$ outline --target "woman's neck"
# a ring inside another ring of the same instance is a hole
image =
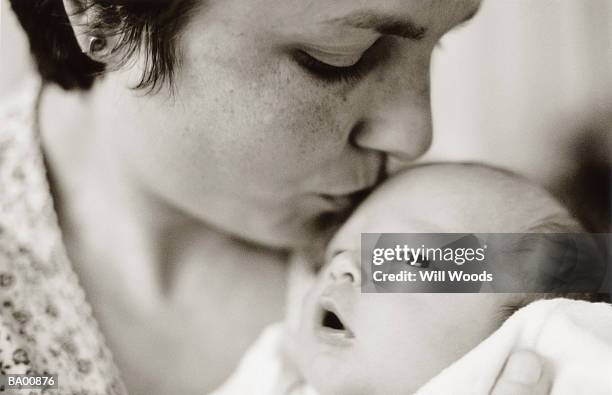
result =
[[[97,116],[96,107],[109,104],[96,102],[95,91],[84,94],[65,92],[49,85],[44,89],[39,105],[39,122],[43,148],[47,162],[51,187],[67,251],[117,364],[123,374],[130,393],[163,394],[180,387],[182,393],[199,393],[211,391],[227,378],[244,352],[268,324],[282,319],[285,305],[286,267],[285,254],[246,244],[213,229],[168,204],[140,185],[105,141],[104,123]],[[185,367],[199,366],[207,374],[185,379]],[[158,391],[151,391],[151,382]]]
[[[39,111],[40,131],[50,176],[50,180],[60,223],[69,255],[87,288],[98,289],[100,283],[115,284],[117,289],[108,291],[114,297],[137,305],[145,311],[183,291],[177,290],[183,271],[191,265],[205,266],[214,282],[200,285],[214,287],[226,285],[226,290],[232,289],[231,281],[249,269],[243,260],[245,256],[257,256],[259,271],[268,264],[273,272],[284,259],[283,254],[250,246],[213,229],[168,204],[140,185],[104,141],[104,123],[96,119],[96,92],[78,93],[66,92],[55,86],[47,86],[42,93]],[[88,279],[95,279],[95,283],[87,284]]]

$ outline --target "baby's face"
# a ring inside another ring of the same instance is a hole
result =
[[[522,185],[508,185],[507,180],[495,180],[495,173],[475,173],[468,169],[443,168],[435,167],[403,175],[391,183],[384,185],[359,208],[336,235],[328,247],[326,264],[305,300],[297,342],[297,359],[307,381],[323,394],[401,394],[412,393],[447,366],[474,347],[498,327],[506,305],[516,303],[519,296],[509,294],[361,293],[360,244],[361,233],[428,233],[509,232],[518,231],[532,220],[555,213],[556,207],[545,204],[535,210],[519,204],[524,195],[515,195]],[[525,210],[517,210],[505,217],[499,213],[505,203]]]
[[[471,349],[497,328],[503,303],[508,302],[508,295],[462,294],[402,294],[398,293],[382,294],[362,294],[360,290],[360,271],[357,250],[339,252],[323,269],[315,285],[306,298],[298,336],[298,362],[307,381],[323,395],[394,394],[412,393],[447,366]]]

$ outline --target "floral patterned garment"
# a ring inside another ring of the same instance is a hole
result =
[[[44,394],[78,395],[95,394],[126,394],[125,388],[87,302],[83,291],[67,257],[49,189],[36,127],[36,104],[41,84],[37,78],[27,81],[22,91],[0,106],[0,374],[57,374],[59,389],[45,390]],[[24,395],[28,391],[18,391]],[[31,393],[41,394],[39,390]]]

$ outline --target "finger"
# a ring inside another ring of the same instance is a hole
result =
[[[535,353],[525,350],[521,350],[515,352],[509,357],[501,374],[497,381],[491,395],[549,395],[552,381],[552,373],[546,365],[544,360]]]

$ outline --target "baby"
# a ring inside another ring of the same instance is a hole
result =
[[[284,345],[276,347],[284,356],[282,365],[296,374],[292,385],[284,374],[284,389],[267,390],[260,393],[318,393],[324,395],[383,395],[412,393],[495,331],[512,312],[543,295],[519,293],[386,293],[361,293],[360,243],[362,233],[543,233],[580,232],[580,227],[563,206],[541,188],[507,172],[473,164],[438,164],[416,167],[386,182],[361,204],[328,245],[325,265],[304,293],[294,292],[290,309],[294,315],[284,326]],[[595,299],[595,294],[581,293],[566,296],[588,300]],[[266,370],[261,368],[255,380],[265,380]],[[248,392],[254,394],[256,385],[250,383]],[[265,358],[250,365],[265,363]],[[243,363],[242,370],[247,369],[249,364]]]

